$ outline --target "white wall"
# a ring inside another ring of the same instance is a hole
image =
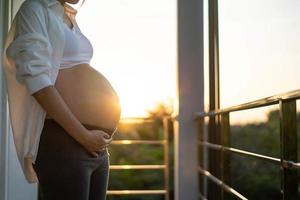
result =
[[[37,184],[28,184],[21,170],[20,164],[18,162],[14,144],[10,125],[9,121],[6,88],[3,69],[1,66],[0,77],[0,114],[1,112],[0,129],[1,133],[0,136],[0,200],[33,200],[37,199]],[[0,45],[1,61],[2,59],[2,54],[5,36],[7,32],[8,27],[11,21],[11,16],[14,16],[23,0],[0,0]]]

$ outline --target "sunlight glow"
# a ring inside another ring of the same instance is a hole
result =
[[[178,110],[178,101],[176,91],[176,57],[177,43],[176,39],[177,29],[177,2],[173,0],[125,0],[86,0],[84,4],[79,10],[77,17],[78,24],[83,32],[91,41],[94,47],[94,54],[91,65],[105,76],[116,90],[120,97],[122,109],[121,118],[128,117],[147,116],[147,110],[159,102],[173,103],[174,110]],[[296,0],[279,1],[281,0],[251,1],[228,0],[219,2],[219,10],[220,81],[220,103],[222,108],[247,102],[299,88],[299,56],[300,48],[298,36],[299,31],[300,3]],[[208,18],[208,0],[204,0],[204,39],[206,56],[205,63],[205,108],[208,109],[208,59],[207,55],[208,49]],[[252,112],[236,112],[231,119],[231,122],[255,122],[267,120],[265,110],[256,110]]]
[[[109,81],[119,95],[122,109],[121,118],[128,117],[147,116],[147,109],[153,108],[158,102],[172,103],[175,97],[176,41],[176,2],[172,0],[155,0],[151,1],[147,0],[135,0],[125,1],[117,0],[111,1],[97,0],[87,0],[79,10],[76,19],[83,33],[92,42],[94,49],[94,54],[91,62],[91,66],[103,74]]]

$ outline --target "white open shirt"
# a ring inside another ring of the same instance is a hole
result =
[[[66,4],[63,6],[56,0],[26,0],[21,6],[13,20],[10,30],[6,38],[3,54],[3,64],[5,75],[7,89],[9,108],[10,120],[12,128],[14,142],[18,158],[25,177],[28,183],[34,183],[39,181],[32,166],[36,159],[40,137],[46,116],[46,112],[40,105],[32,95],[41,89],[54,84],[57,77],[64,48],[64,29],[63,14],[65,12],[75,24],[75,16],[78,11]]]

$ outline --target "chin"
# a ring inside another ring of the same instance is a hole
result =
[[[78,0],[68,0],[65,2],[72,4],[76,4],[80,1]]]

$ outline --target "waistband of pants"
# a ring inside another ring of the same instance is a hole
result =
[[[109,134],[110,135],[112,135],[115,130],[116,132],[116,129],[110,129],[99,126],[91,125],[83,123],[82,124],[86,129],[91,130],[101,130]],[[52,118],[49,118],[47,117],[46,116],[45,121],[50,122],[58,123]]]

